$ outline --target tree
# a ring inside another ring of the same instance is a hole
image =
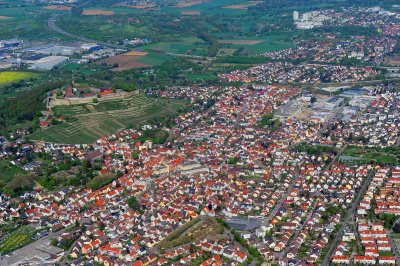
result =
[[[400,234],[400,220],[396,222],[393,227],[393,231],[398,234]]]
[[[133,196],[129,198],[128,201],[128,206],[133,209],[136,210],[139,208],[139,203],[137,201],[136,197]]]

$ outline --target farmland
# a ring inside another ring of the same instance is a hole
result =
[[[258,4],[263,2],[260,1],[248,1],[250,2],[246,2],[238,4],[226,6],[223,8],[232,9],[236,9],[247,10],[248,8],[248,7],[257,5]]]
[[[208,47],[209,45],[201,39],[194,37],[182,37],[170,42],[162,42],[151,44],[141,47],[142,50],[150,51],[154,51],[166,53],[181,54],[185,54],[189,53],[194,55],[198,55],[202,56],[207,54]]]
[[[103,16],[111,16],[115,14],[114,11],[106,10],[96,9],[90,10],[90,9],[88,10],[83,10],[82,15],[91,16],[98,16],[96,15]]]
[[[51,5],[43,7],[43,9],[51,10],[60,11],[67,11],[71,10],[71,7],[70,6],[60,5]]]
[[[16,4],[13,2],[8,3],[0,4],[0,35],[2,39],[13,38],[17,36],[20,38],[24,38],[28,40],[32,40],[45,39],[55,37],[61,37],[60,35],[45,27],[44,23],[46,20],[46,15],[56,11],[42,8],[44,7],[33,3],[25,2],[22,4]]]
[[[105,101],[98,104],[89,104],[66,106],[58,106],[53,109],[53,113],[66,117],[76,117],[76,120],[70,123],[59,124],[37,132],[32,135],[31,139],[60,143],[86,143],[91,142],[103,136],[109,135],[123,128],[134,127],[151,121],[152,119],[165,117],[168,113],[172,115],[176,113],[178,109],[185,106],[185,101],[168,99],[158,99],[150,98],[142,94],[138,94],[122,100],[115,100]]]
[[[147,67],[153,65],[158,65],[164,62],[169,59],[167,56],[153,54],[149,54],[146,52],[138,52],[132,51],[134,52],[130,52],[105,59],[95,62],[98,64],[102,64],[104,63],[108,65],[113,67],[111,71],[119,71],[128,70],[134,68]]]
[[[9,84],[20,81],[28,79],[37,77],[38,75],[38,74],[30,72],[18,72],[10,71],[6,71],[4,72],[0,72],[0,86]]]

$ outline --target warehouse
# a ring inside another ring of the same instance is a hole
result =
[[[57,66],[58,66],[68,61],[69,58],[64,56],[48,56],[35,61],[28,62],[30,65],[29,69],[40,70],[50,70]]]

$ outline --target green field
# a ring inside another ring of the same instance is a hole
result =
[[[5,238],[0,244],[0,253],[3,255],[9,253],[30,243],[33,242],[32,238],[36,231],[28,227],[20,227]]]
[[[236,48],[234,49],[244,48],[248,51],[250,55],[256,55],[262,53],[270,52],[275,51],[291,48],[292,46],[291,36],[287,34],[282,33],[281,35],[272,35],[267,37],[255,38],[231,38],[228,36],[220,39],[229,40],[249,40],[247,41],[258,40],[262,42],[255,44],[220,44],[220,47],[227,48]]]
[[[179,108],[185,106],[186,102],[181,100],[165,99],[157,99],[148,97],[142,94],[138,94],[122,100],[112,100],[95,104],[87,104],[68,106],[60,106],[52,108],[54,113],[65,117],[73,117],[78,118],[73,122],[60,124],[34,133],[31,137],[32,140],[37,140],[60,143],[87,143],[92,142],[103,136],[111,135],[120,129],[125,128],[134,127],[150,121],[155,118],[161,118],[167,115],[176,113]]]
[[[138,58],[138,59],[134,60],[137,62],[146,64],[154,66],[160,65],[167,61],[171,59],[171,57],[169,56],[158,54],[152,53],[150,53],[146,55]]]
[[[14,176],[19,173],[23,173],[24,172],[23,169],[19,166],[11,164],[11,162],[5,159],[1,159],[3,160],[0,160],[0,187],[4,187],[13,177]]]
[[[71,62],[66,64],[65,64],[60,67],[60,69],[67,70],[75,72],[78,72],[84,74],[88,74],[92,73],[92,71],[88,69],[85,69],[83,65],[81,64]]]
[[[190,50],[190,54],[202,56],[207,54],[208,48],[209,45],[201,39],[196,37],[183,37],[176,40],[177,41],[167,42],[160,42],[147,45],[140,47],[140,50],[144,50],[162,52],[166,53],[181,54],[187,54]]]
[[[8,19],[0,19],[0,35],[2,39],[14,38],[16,37],[24,39],[35,40],[42,39],[40,40],[56,37],[65,39],[69,39],[51,30],[45,26],[45,22],[51,13],[51,10],[44,10],[40,4],[31,2],[19,1],[9,1],[11,2],[0,1],[0,16],[4,16]]]
[[[203,3],[182,8],[178,8],[171,6],[163,8],[163,12],[164,11],[171,13],[179,13],[183,11],[199,11],[202,15],[204,14],[215,15],[219,14],[231,16],[239,15],[243,14],[247,12],[247,10],[235,9],[228,9],[223,7],[235,4],[244,3],[248,1],[244,0],[212,0],[210,1],[204,1]]]
[[[5,85],[24,80],[37,77],[38,75],[39,74],[28,72],[18,72],[10,71],[6,71],[4,72],[0,72],[0,85]]]

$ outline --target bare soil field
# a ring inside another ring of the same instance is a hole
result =
[[[201,14],[199,11],[184,11],[180,13],[182,14],[180,15],[198,16]]]
[[[209,1],[190,1],[188,2],[180,2],[173,6],[174,7],[179,8],[183,8],[192,6],[201,4]]]
[[[142,4],[144,5],[129,6],[130,8],[139,9],[151,9],[157,7],[157,5],[155,4]]]
[[[139,58],[146,55],[148,53],[142,52],[138,52],[132,51],[134,52],[130,52],[112,57],[98,61],[97,64],[100,64],[105,63],[110,66],[117,66],[112,69],[112,71],[121,71],[135,68],[146,67],[150,65],[142,63],[135,61]]]
[[[111,16],[115,14],[113,11],[103,10],[97,9],[95,10],[84,10],[82,13],[82,15],[92,16],[99,15],[107,16]]]
[[[232,5],[231,5],[223,7],[224,8],[228,9],[232,9],[247,10],[248,8],[249,7],[254,6],[262,2],[260,1],[250,1],[248,2],[240,4]]]
[[[223,44],[229,44],[246,45],[255,45],[263,42],[263,40],[218,40],[218,43]]]
[[[122,55],[133,56],[144,56],[148,54],[147,52],[135,51],[132,51],[128,52]]]
[[[391,66],[399,66],[400,64],[400,57],[398,57],[392,56],[394,57],[387,56],[386,58],[385,56],[384,64]]]
[[[72,9],[72,7],[63,5],[51,5],[43,7],[43,9],[51,10],[62,11],[68,11]]]

